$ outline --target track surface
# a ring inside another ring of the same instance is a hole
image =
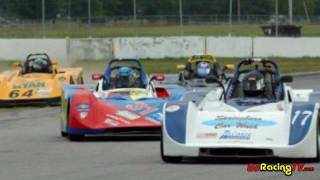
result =
[[[59,133],[59,107],[48,107],[17,112],[8,112],[0,114],[0,180],[55,180],[59,179],[68,180],[105,180],[107,179],[118,180],[131,179],[129,180],[158,179],[173,180],[218,179],[288,179],[281,173],[248,173],[246,162],[230,163],[208,163],[204,162],[181,164],[166,164],[161,161],[158,141],[147,141],[129,140],[109,141],[105,139],[83,142],[71,142],[61,137]],[[297,78],[293,86],[297,88],[309,87],[320,89],[318,82],[319,76]],[[297,179],[320,179],[320,168],[319,164],[307,164],[314,166],[318,171],[301,174],[295,174],[290,178]]]

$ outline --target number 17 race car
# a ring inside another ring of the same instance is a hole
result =
[[[85,136],[89,136],[136,135],[159,135],[160,129],[160,122],[162,119],[162,109],[165,102],[174,96],[173,92],[166,88],[156,84],[164,80],[164,75],[156,75],[148,79],[143,67],[139,60],[135,59],[114,59],[110,61],[104,74],[95,74],[92,76],[93,80],[99,80],[98,84],[94,86],[86,85],[68,85],[63,88],[62,107],[61,132],[63,136],[68,136],[70,140],[82,140]]]
[[[207,81],[217,83],[222,87],[214,91],[209,92],[199,105],[192,102],[169,102],[165,105],[164,112],[164,117],[162,125],[161,152],[162,159],[167,162],[179,162],[183,160],[183,157],[219,157],[244,158],[267,157],[319,159],[319,109],[320,93],[309,90],[295,90],[286,84],[293,81],[291,76],[280,76],[277,64],[272,60],[257,58],[252,58],[241,61],[238,65],[236,71],[230,83],[226,87],[214,77],[208,77]]]

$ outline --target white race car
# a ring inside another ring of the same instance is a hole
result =
[[[184,157],[237,157],[254,158],[267,157],[319,159],[319,109],[320,93],[313,92],[312,90],[294,90],[284,83],[292,82],[292,76],[280,76],[279,70],[277,64],[272,60],[256,58],[242,60],[238,65],[235,74],[230,83],[225,87],[209,92],[205,98],[197,105],[191,101],[187,102],[169,102],[165,105],[164,112],[164,118],[162,124],[161,155],[164,162],[178,162],[182,161]],[[217,79],[208,77],[208,81],[219,83]]]

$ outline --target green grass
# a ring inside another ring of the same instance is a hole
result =
[[[99,25],[95,25],[90,28],[86,25],[58,23],[54,25],[47,25],[45,33],[45,37],[50,38],[61,38],[70,37],[74,38],[95,37],[124,37],[147,36],[180,36],[180,27],[176,25],[170,25],[138,26],[135,28],[129,25],[119,25],[115,26]],[[186,25],[183,29],[183,34],[187,36],[226,36],[229,34],[230,28],[228,24],[220,24],[218,25]],[[0,38],[36,38],[43,37],[42,26],[37,24],[38,25],[30,25],[15,27],[0,27]],[[263,33],[259,25],[245,24],[237,24],[232,26],[232,36],[263,36]],[[304,25],[303,30],[303,36],[320,36],[320,25]]]
[[[275,58],[279,66],[282,73],[308,72],[315,71],[320,71],[320,58],[297,58],[293,59],[285,58]],[[176,68],[176,64],[183,64],[186,62],[186,58],[168,58],[164,59],[143,59],[141,60],[147,73],[177,73]],[[75,66],[81,66],[89,72],[103,72],[107,63],[106,61],[79,61],[72,64]],[[236,64],[242,59],[238,58],[218,58],[218,60],[222,66],[226,64]]]
[[[13,63],[17,61],[0,61],[0,72],[10,69]]]
[[[286,73],[305,72],[320,71],[320,58],[274,58],[280,68],[281,72]],[[141,59],[142,62],[147,73],[177,73],[176,66],[178,64],[182,64],[186,63],[187,59],[185,58],[167,58],[165,59]],[[86,75],[88,76],[93,73],[100,73],[104,71],[108,61],[98,60],[82,60],[80,61],[75,61],[68,66],[74,66],[72,67],[78,66],[83,67]],[[237,64],[242,58],[217,58],[221,65],[223,66],[226,64]],[[0,72],[11,68],[11,64],[17,61],[2,61],[0,64]],[[59,65],[62,67],[64,65]]]

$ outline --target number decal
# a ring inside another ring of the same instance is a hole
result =
[[[18,98],[19,96],[26,97],[31,97],[33,94],[33,90],[29,90],[23,93],[22,94],[20,90],[12,90],[9,95],[10,98]]]
[[[299,110],[298,109],[295,113],[291,124],[293,125],[295,124],[297,119],[301,116],[303,116],[303,117],[300,124],[301,126],[305,126],[306,123],[309,118],[310,116],[311,118],[312,112],[313,111],[309,111],[307,110],[302,112]]]
[[[12,90],[9,95],[10,98],[16,98],[20,96],[19,91],[20,90]]]
[[[31,97],[33,93],[33,90],[28,90],[30,91],[26,91],[26,92],[22,94],[22,96],[27,97]]]
[[[312,111],[304,111],[302,114],[306,116],[303,118],[301,122],[301,126],[303,126],[307,123],[306,122],[312,114]]]

